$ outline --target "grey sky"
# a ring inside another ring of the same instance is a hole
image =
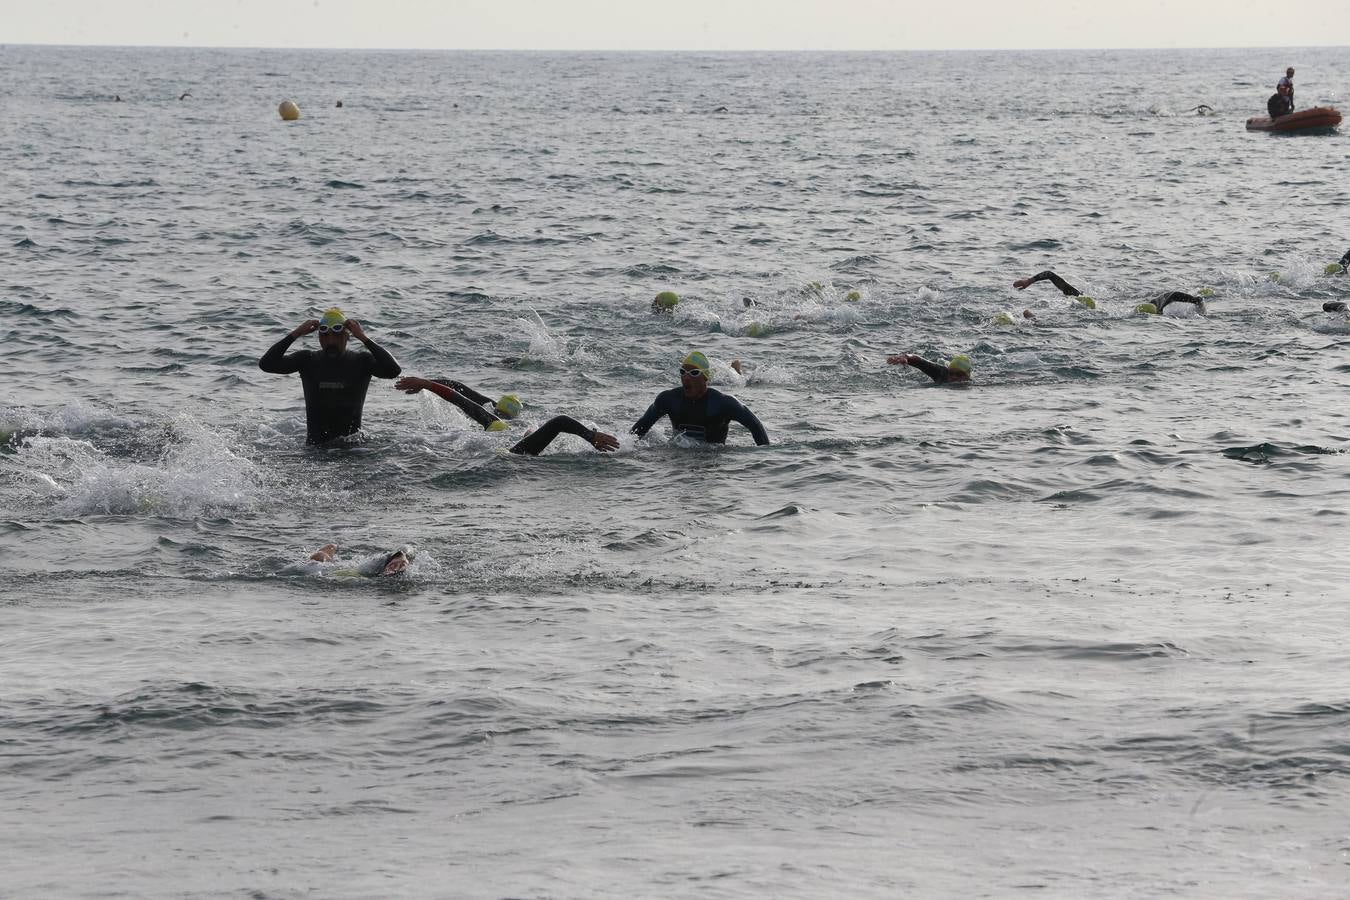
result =
[[[1111,5],[1099,0],[778,0],[769,3],[744,0],[291,0],[11,0],[0,34],[3,43],[283,47],[384,48],[709,50],[1079,48],[1319,46],[1344,44],[1346,0],[1311,0],[1282,4],[1249,0],[1128,0]]]

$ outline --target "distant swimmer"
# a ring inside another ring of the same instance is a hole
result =
[[[516,417],[522,408],[519,398],[509,393],[496,402],[457,381],[427,379],[411,376],[400,379],[394,384],[397,389],[413,395],[423,390],[436,394],[456,406],[489,431],[501,431],[508,427],[504,420]],[[512,453],[535,456],[541,454],[560,433],[569,433],[580,437],[602,452],[610,452],[619,448],[619,442],[614,436],[587,427],[572,417],[563,415],[554,417],[538,428],[531,431],[509,449]],[[486,408],[492,406],[491,412]]]
[[[1214,110],[1209,104],[1200,104],[1187,111],[1195,112],[1199,116],[1204,116],[1213,114]]]
[[[334,108],[343,108],[344,105],[342,100],[338,100],[336,103],[336,107]]]
[[[972,363],[968,356],[961,354],[954,356],[948,364],[944,366],[913,354],[900,354],[887,357],[887,363],[891,365],[907,365],[918,369],[930,377],[937,384],[963,384],[971,382]]]
[[[376,555],[346,569],[320,570],[321,574],[350,577],[386,577],[400,574],[406,571],[415,555],[411,547],[405,546],[395,551]],[[338,545],[329,542],[309,556],[312,562],[325,563],[337,563]]]
[[[1141,303],[1136,309],[1141,312],[1160,313],[1168,306],[1175,303],[1191,303],[1200,314],[1206,313],[1204,299],[1179,291],[1170,291],[1161,294],[1151,301]],[[1058,288],[1064,295],[1077,298],[1086,305],[1095,308],[1095,301],[1085,296],[1078,290],[1052,271],[1046,270],[1031,277],[1015,281],[1013,287],[1022,290],[1039,281],[1048,280]]]
[[[705,354],[694,350],[680,363],[681,386],[661,392],[643,415],[631,428],[631,432],[639,437],[645,436],[661,417],[668,416],[675,434],[684,435],[710,443],[726,443],[730,421],[736,421],[750,431],[757,445],[769,445],[768,433],[756,416],[735,398],[710,387],[711,366]]]
[[[259,366],[264,372],[275,374],[300,373],[305,398],[308,444],[319,444],[359,432],[366,394],[371,377],[394,378],[402,371],[394,357],[368,337],[357,320],[348,318],[335,306],[325,312],[322,319],[308,319],[271,347],[260,359]],[[317,330],[321,350],[286,351],[295,340]],[[346,350],[349,334],[363,343],[368,352]]]
[[[1350,250],[1347,251],[1338,262],[1326,265],[1325,274],[1332,275],[1343,275],[1350,267]]]
[[[121,95],[115,95],[114,98],[114,102],[123,102],[121,97],[119,96]]]
[[[189,91],[185,91],[177,98],[181,101],[191,97],[192,96]]]

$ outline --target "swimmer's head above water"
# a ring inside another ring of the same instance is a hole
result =
[[[335,354],[341,353],[345,349],[348,339],[347,317],[338,307],[332,307],[323,314],[318,325],[319,340],[321,347],[326,353]]]
[[[705,354],[700,351],[693,351],[682,360],[680,366],[681,383],[686,397],[696,400],[706,394],[711,376],[711,367],[708,359]]]
[[[523,404],[517,395],[513,394],[506,394],[494,403],[494,409],[497,415],[507,419],[514,418],[520,414],[523,408]]]

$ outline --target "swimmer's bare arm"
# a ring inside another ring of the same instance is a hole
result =
[[[1046,270],[1031,277],[1015,281],[1013,286],[1020,290],[1024,289],[1041,280],[1050,280],[1065,296],[1080,296],[1081,292],[1052,271]]]
[[[298,371],[300,366],[299,358],[294,356],[289,359],[286,358],[286,352],[294,341],[305,335],[314,332],[319,326],[319,319],[310,319],[303,322],[270,348],[259,360],[259,369],[272,374],[288,374]]]
[[[595,449],[605,452],[611,452],[617,450],[621,444],[615,436],[600,432],[598,430],[593,432],[590,438],[590,442]]]

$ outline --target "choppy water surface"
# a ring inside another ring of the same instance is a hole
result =
[[[1350,884],[1350,654],[1345,650],[1348,322],[1320,304],[1350,297],[1350,282],[1322,274],[1348,248],[1345,135],[1285,138],[1244,132],[1286,64],[1297,64],[1299,105],[1347,104],[1350,50],[796,55],[301,53],[13,48],[0,49],[3,379],[0,392],[0,808],[4,893],[19,896],[483,897],[788,896],[1332,897]],[[451,376],[528,403],[515,435],[486,434],[442,401],[371,385],[364,442],[342,449],[305,449],[299,380],[260,373],[256,358],[291,327],[336,302],[417,375]],[[720,385],[757,411],[774,443],[759,449],[735,426],[728,447],[701,451],[626,433],[690,348],[709,353]],[[624,437],[621,452],[603,457],[566,436],[536,460],[503,453],[523,428],[562,411]],[[330,539],[353,564],[405,543],[419,551],[407,577],[354,579],[300,563]],[[949,390],[883,360],[898,351],[975,359],[975,385]],[[1212,289],[1208,316],[1135,314],[1152,291]],[[1042,283],[1020,294],[1010,282],[1050,266],[1099,300],[1089,311]],[[648,301],[667,288],[686,298],[672,316],[653,316]],[[289,96],[305,116],[283,125],[275,105]]]

